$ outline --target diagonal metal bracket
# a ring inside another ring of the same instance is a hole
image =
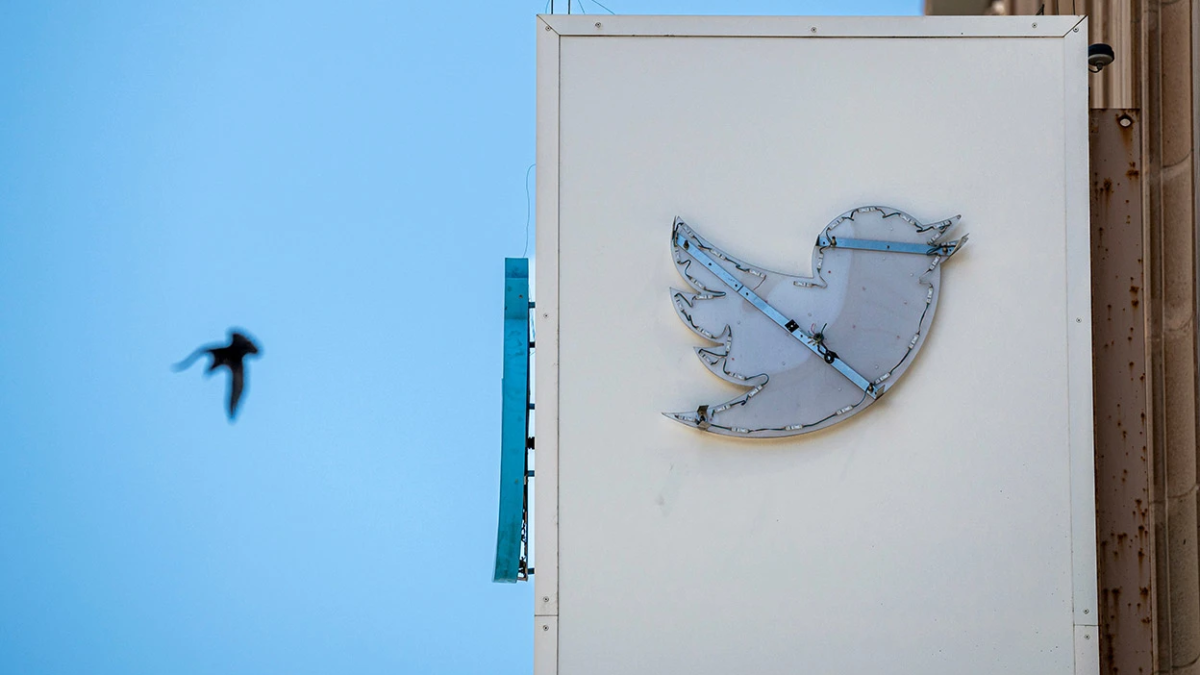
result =
[[[677,232],[675,241],[677,246],[710,271],[726,285],[835,369],[866,394],[874,399],[883,393],[885,387],[870,382],[838,357],[836,353],[827,348],[823,340],[807,333],[800,328],[797,322],[787,317],[741,282],[704,251],[705,246],[682,232]]]

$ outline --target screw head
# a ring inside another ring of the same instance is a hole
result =
[[[548,625],[543,624],[542,626],[542,630],[544,631],[548,631]]]
[[[1038,23],[1032,23],[1032,28],[1037,28]]]
[[[1118,118],[1119,126],[1127,128],[1132,126],[1133,122],[1132,118],[1127,115],[1123,114]]]
[[[1073,29],[1073,32],[1077,33],[1079,32],[1079,28],[1077,27]]]
[[[817,27],[814,26],[810,28],[810,32],[812,33],[816,33],[817,31]]]
[[[595,27],[599,29],[600,28],[602,27],[602,23],[600,22],[596,22],[595,25]]]
[[[549,597],[547,596],[543,596],[542,599],[543,602],[547,602],[549,601]]]
[[[552,28],[548,25],[546,25],[544,30],[546,31],[550,31],[551,29]]]

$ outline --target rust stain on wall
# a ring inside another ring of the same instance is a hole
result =
[[[1101,109],[1090,111],[1093,336],[1098,566],[1100,597],[1101,673],[1151,673],[1153,668],[1153,620],[1150,509],[1150,472],[1147,429],[1145,380],[1146,376],[1142,212],[1140,157],[1140,122],[1136,111]]]

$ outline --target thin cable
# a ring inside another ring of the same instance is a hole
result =
[[[522,258],[526,257],[528,251],[531,213],[530,199],[529,180],[530,173],[535,167],[537,163],[532,163],[527,169],[525,180],[525,187],[527,202],[527,213],[525,229],[525,247],[522,253]]]
[[[610,9],[601,3],[596,1],[597,0],[591,0],[592,2],[611,14],[615,15],[615,12],[614,12]]]

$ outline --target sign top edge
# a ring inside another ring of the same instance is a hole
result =
[[[894,17],[794,16],[683,16],[581,15],[541,14],[537,18],[559,36],[586,37],[784,37],[807,38],[853,37],[866,38],[1063,38],[1086,19],[1082,16],[915,16]]]

